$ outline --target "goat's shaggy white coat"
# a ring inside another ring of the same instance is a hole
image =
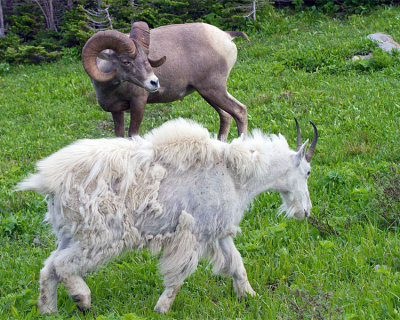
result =
[[[46,217],[59,241],[59,246],[46,261],[40,275],[41,290],[39,304],[42,313],[57,312],[57,284],[61,281],[81,309],[90,308],[90,291],[81,276],[124,251],[136,248],[149,248],[154,252],[162,251],[160,266],[166,288],[155,307],[156,311],[164,313],[168,311],[184,279],[196,269],[199,258],[210,257],[215,272],[231,275],[234,281],[234,288],[239,296],[256,295],[248,281],[240,254],[235,247],[232,239],[239,229],[239,224],[245,210],[254,196],[266,190],[280,190],[284,201],[283,210],[298,218],[304,218],[304,212],[311,209],[307,186],[307,171],[311,170],[304,158],[304,148],[298,152],[290,150],[285,138],[280,135],[265,136],[258,130],[246,139],[238,138],[229,144],[210,138],[208,131],[194,122],[178,119],[166,123],[143,137],[88,140],[80,140],[37,163],[38,172],[18,184],[18,190],[34,190],[48,195],[48,210]]]

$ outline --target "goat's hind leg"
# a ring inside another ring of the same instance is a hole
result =
[[[54,259],[54,263],[55,271],[60,280],[64,285],[68,293],[77,304],[78,308],[82,311],[89,309],[91,304],[91,293],[89,288],[81,276],[89,270],[90,266],[82,249],[75,245],[71,246],[58,252],[57,256]]]
[[[243,264],[242,258],[235,246],[232,237],[227,237],[218,241],[214,249],[214,253],[212,257],[212,262],[214,266],[214,273],[220,273],[232,276],[234,289],[239,298],[246,297],[248,293],[251,296],[257,296],[256,292],[252,288],[248,280],[246,270]]]
[[[40,314],[51,314],[57,312],[57,289],[59,280],[56,274],[53,262],[56,252],[55,250],[45,262],[43,267],[40,272],[40,294],[38,300],[38,305],[40,309]]]

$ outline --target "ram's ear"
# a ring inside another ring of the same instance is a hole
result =
[[[152,60],[149,56],[148,59],[148,60],[150,64],[153,68],[156,68],[162,65],[166,60],[167,59],[166,56],[163,56],[163,57],[157,60],[153,59]]]
[[[302,159],[305,157],[306,153],[306,148],[309,141],[308,138],[305,143],[303,143],[297,152],[294,156],[293,161],[294,166],[298,167],[300,164]]]

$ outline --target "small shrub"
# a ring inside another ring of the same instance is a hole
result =
[[[335,0],[293,0],[292,3],[297,10],[302,9],[306,6],[330,14],[342,15],[359,14],[363,14],[370,11],[373,8],[379,5],[388,4],[396,4],[400,2],[399,0]]]
[[[32,1],[25,4],[17,5],[14,10],[13,14],[7,19],[10,25],[8,28],[9,31],[21,37],[24,41],[28,41],[33,40],[38,31],[43,30],[44,26],[43,17],[38,7]]]
[[[49,29],[44,29],[46,30],[41,30],[35,35],[35,39],[31,43],[37,46],[42,46],[48,51],[60,50],[62,46],[61,40],[63,36],[59,33]]]
[[[0,75],[6,74],[10,69],[10,65],[7,63],[0,63]]]
[[[145,21],[153,28],[163,25],[177,23],[184,23],[196,21],[199,22],[206,22],[225,29],[245,29],[254,23],[251,20],[245,17],[250,11],[251,1],[245,0],[232,2],[224,0],[218,1],[207,0],[203,1],[196,0],[176,1],[173,0],[165,1],[156,0],[146,1],[139,0],[135,2],[137,6],[130,18],[134,21],[142,20]],[[128,14],[118,5],[114,8],[119,8],[119,16],[124,15],[123,20],[129,23]],[[260,7],[264,8],[267,1],[260,1]],[[110,3],[117,3],[121,0],[115,0]],[[111,7],[109,12],[113,12]],[[127,26],[130,27],[130,22]]]
[[[86,21],[86,17],[82,7],[76,7],[65,13],[65,15],[60,27],[61,32],[62,44],[67,47],[76,47],[82,48],[86,42],[90,37],[93,33],[87,25]]]
[[[44,46],[27,43],[22,43],[22,39],[15,34],[9,33],[4,37],[0,38],[0,59],[6,63],[37,63],[45,61],[53,61],[62,56],[61,52],[56,51],[47,51]]]
[[[51,52],[47,52],[44,47],[40,46],[22,45],[16,50],[8,48],[7,51],[8,55],[6,59],[10,62],[23,63],[38,63],[46,61],[53,61],[61,57],[62,53],[57,51]]]

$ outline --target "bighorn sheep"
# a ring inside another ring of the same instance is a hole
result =
[[[208,131],[196,123],[181,119],[169,121],[143,137],[88,140],[81,140],[60,150],[37,164],[38,172],[19,183],[18,190],[33,190],[48,195],[48,210],[46,217],[59,241],[58,249],[52,252],[40,273],[40,289],[39,304],[41,313],[52,313],[57,311],[57,284],[62,281],[68,293],[82,310],[90,308],[92,294],[81,276],[126,250],[148,248],[154,252],[162,251],[160,266],[164,279],[165,288],[154,309],[162,314],[168,312],[185,278],[194,271],[200,258],[209,257],[214,266],[214,272],[230,275],[233,279],[234,289],[239,297],[256,294],[249,283],[241,257],[233,242],[245,209],[256,195],[267,190],[279,191],[283,200],[279,213],[286,211],[286,216],[301,219],[308,216],[312,207],[307,186],[307,180],[310,173],[310,161],[317,143],[317,130],[314,125],[314,138],[307,153],[306,143],[302,144],[298,127],[297,151],[292,151],[283,135],[266,136],[256,129],[250,136],[237,138],[228,144],[211,138]]]
[[[238,36],[248,39],[245,33],[237,31],[223,31],[214,26],[203,23],[194,23],[163,26],[149,31],[148,25],[144,22],[135,22],[132,27],[129,37],[115,30],[102,31],[97,33],[87,41],[82,52],[82,61],[84,68],[92,80],[99,105],[106,111],[111,112],[114,120],[116,136],[124,137],[124,111],[130,111],[131,120],[128,132],[129,136],[138,134],[143,117],[146,103],[170,102],[183,99],[187,95],[196,90],[218,113],[220,117],[220,127],[218,136],[219,140],[225,140],[229,132],[229,128],[233,117],[236,122],[239,134],[247,134],[247,107],[228,94],[226,86],[227,79],[237,57],[237,49],[232,39]]]

